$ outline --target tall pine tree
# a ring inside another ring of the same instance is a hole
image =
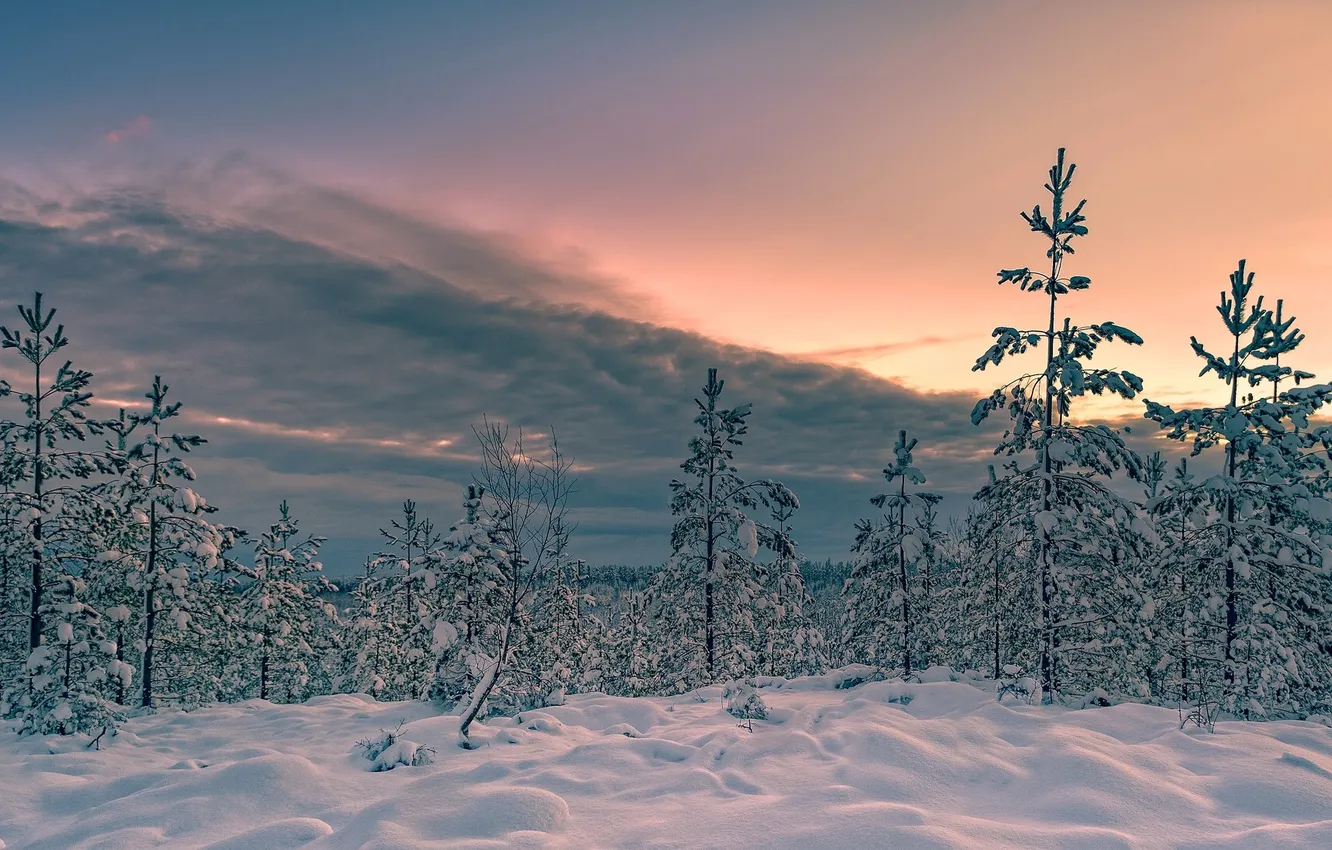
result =
[[[680,465],[686,477],[671,481],[671,511],[677,518],[671,534],[672,556],[665,568],[654,577],[649,594],[661,643],[666,689],[685,690],[710,683],[753,675],[757,670],[758,628],[755,613],[760,604],[771,604],[771,585],[766,566],[757,559],[761,542],[772,546],[778,538],[771,527],[754,522],[747,514],[763,505],[799,504],[791,491],[771,480],[744,481],[733,465],[735,449],[743,444],[751,405],[723,409],[719,403],[724,384],[710,368],[702,399],[696,399],[698,432],[689,442],[690,456]]]
[[[251,649],[252,669],[257,675],[257,697],[267,700],[296,701],[308,696],[312,672],[321,661],[315,649],[325,621],[336,617],[332,607],[319,596],[332,588],[317,557],[325,538],[308,535],[302,540],[299,536],[299,522],[291,516],[287,501],[279,504],[279,519],[257,540],[253,578],[239,593],[240,625],[247,631]]]
[[[935,493],[907,490],[926,482],[925,476],[913,463],[913,452],[918,442],[901,430],[894,448],[894,462],[882,472],[895,491],[873,496],[871,503],[885,512],[878,518],[858,523],[852,573],[843,590],[845,642],[858,662],[897,667],[904,678],[914,676],[927,653],[938,627],[922,616],[927,600],[928,557],[934,542],[929,530],[916,524],[932,515],[931,508],[942,499]]]
[[[1045,325],[1032,329],[1000,327],[993,331],[995,342],[972,367],[978,371],[1035,350],[1043,355],[1042,369],[1008,381],[977,403],[971,418],[978,425],[996,410],[1005,409],[1012,421],[995,453],[1014,458],[1003,477],[980,491],[982,501],[995,500],[1014,511],[1010,520],[1032,532],[1037,645],[1036,673],[1043,700],[1052,701],[1061,686],[1061,671],[1069,671],[1080,651],[1095,651],[1103,642],[1098,632],[1119,602],[1104,597],[1105,586],[1113,584],[1124,565],[1114,554],[1126,544],[1133,507],[1100,481],[1120,468],[1137,478],[1142,462],[1115,431],[1104,425],[1079,424],[1071,418],[1073,400],[1089,394],[1108,393],[1132,400],[1143,387],[1140,378],[1128,371],[1087,365],[1104,342],[1119,341],[1135,345],[1143,342],[1135,333],[1111,321],[1079,326],[1059,313],[1060,298],[1090,288],[1091,280],[1081,275],[1064,276],[1064,260],[1074,253],[1073,241],[1087,234],[1082,201],[1071,206],[1068,194],[1076,165],[1066,166],[1062,147],[1045,186],[1052,199],[1048,216],[1038,205],[1021,217],[1046,243],[1047,270],[1020,267],[999,271],[999,282],[1042,297]]]
[[[1176,440],[1191,443],[1194,456],[1221,446],[1220,471],[1186,491],[1189,501],[1204,500],[1211,510],[1194,524],[1192,548],[1206,558],[1191,596],[1202,604],[1186,614],[1192,670],[1182,680],[1202,701],[1215,692],[1222,710],[1246,716],[1265,716],[1274,711],[1296,712],[1308,707],[1325,685],[1328,598],[1323,548],[1329,505],[1312,483],[1319,469],[1311,464],[1326,456],[1332,437],[1328,430],[1310,428],[1310,416],[1332,397],[1329,386],[1279,390],[1281,380],[1313,377],[1280,363],[1280,355],[1294,350],[1303,338],[1290,319],[1277,317],[1263,306],[1263,298],[1251,299],[1254,277],[1241,259],[1217,308],[1228,337],[1225,351],[1216,355],[1194,336],[1191,348],[1204,363],[1201,374],[1213,373],[1225,384],[1227,400],[1222,406],[1179,409],[1147,400],[1145,414]],[[1271,395],[1252,391],[1270,381]]]

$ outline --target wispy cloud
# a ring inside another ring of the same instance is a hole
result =
[[[169,205],[205,210],[228,219],[379,264],[403,265],[488,300],[516,299],[521,301],[579,305],[629,318],[647,319],[660,312],[659,304],[625,282],[594,271],[588,259],[572,249],[555,256],[537,255],[534,249],[512,235],[481,230],[457,221],[428,220],[401,212],[349,188],[313,184],[238,152],[211,161],[187,163],[143,179]]]
[[[824,362],[841,363],[845,362],[866,363],[899,353],[976,339],[984,339],[984,335],[966,335],[955,337],[930,336],[909,340],[862,346],[825,349],[795,353],[790,356]]]
[[[140,114],[124,124],[105,133],[103,137],[106,142],[113,145],[128,141],[146,138],[152,134],[155,129],[155,124],[148,116]]]

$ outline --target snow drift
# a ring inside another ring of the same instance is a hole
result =
[[[361,695],[326,696],[288,707],[253,701],[135,719],[101,752],[84,749],[85,739],[0,737],[0,840],[15,848],[290,848],[679,847],[864,848],[1332,848],[1332,730],[1313,722],[1219,723],[1214,734],[1180,727],[1176,711],[1134,704],[1076,710],[996,702],[993,692],[964,682],[869,682],[849,687],[846,673],[792,680],[758,679],[767,717],[737,723],[719,686],[674,698],[569,697],[566,704],[474,726],[475,751],[456,747],[457,717],[436,715],[425,703],[377,703]],[[435,751],[429,763],[377,771],[355,743],[379,740],[386,729],[400,742]]]

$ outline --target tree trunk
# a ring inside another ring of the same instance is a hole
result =
[[[410,538],[412,531],[408,530],[408,542],[406,548],[406,553],[407,557],[406,561],[405,580],[405,598],[407,622],[410,628],[414,625],[414,620],[412,608],[412,548]]]
[[[476,719],[482,707],[492,691],[498,679],[501,668],[508,651],[513,624],[512,613],[504,629],[500,649],[493,663],[473,690],[470,702],[460,722],[459,735],[459,746],[465,749],[473,749],[468,733],[470,726]]]
[[[1190,673],[1189,650],[1187,635],[1188,621],[1188,597],[1187,570],[1189,561],[1187,557],[1181,557],[1180,578],[1181,619],[1180,630],[1181,682],[1181,702],[1187,702],[1189,698],[1189,677]],[[1180,547],[1181,556],[1186,553],[1186,515],[1181,504]]]
[[[1002,674],[1001,657],[1001,607],[1000,603],[1001,581],[1001,571],[1000,560],[996,552],[993,556],[994,570],[993,578],[994,582],[994,630],[993,653],[993,679],[998,680]]]
[[[124,627],[123,622],[117,622],[117,629],[116,654],[116,660],[123,664],[124,654],[123,642],[124,636]],[[124,677],[118,673],[117,696],[116,701],[118,705],[125,705],[125,690]]]
[[[269,655],[267,630],[265,630],[264,639],[264,648],[261,659],[260,682],[260,693],[259,698],[263,700],[268,700]]]
[[[149,545],[146,569],[148,586],[145,591],[145,647],[143,657],[142,685],[140,706],[144,708],[152,708],[155,643],[156,607],[154,586],[157,555],[157,533],[156,504],[150,505],[149,522]],[[156,463],[154,463],[154,482],[156,479]]]
[[[1234,558],[1236,506],[1233,492],[1226,496],[1226,544],[1227,550],[1225,574],[1226,598],[1226,620],[1224,650],[1224,671],[1225,697],[1234,696],[1236,677],[1234,650],[1238,619],[1238,605],[1236,585],[1236,567]],[[1238,403],[1238,372],[1240,339],[1237,333],[1232,356],[1231,391],[1230,409],[1235,409]],[[1233,488],[1237,466],[1236,449],[1232,441],[1226,443],[1226,465],[1227,477]],[[1235,310],[1239,311],[1239,302],[1237,298]]]
[[[905,531],[905,476],[900,481],[900,497],[904,500],[899,506],[899,523],[898,544],[900,589],[902,594],[901,613],[903,624],[902,666],[904,680],[912,675],[911,641],[912,637],[911,610],[909,600],[909,585],[903,538]]]
[[[715,449],[716,437],[715,432],[709,434],[711,448],[709,460],[706,530],[705,618],[706,670],[709,685],[715,677],[715,624],[714,613],[715,539],[715,522],[714,491],[716,470],[715,465]],[[715,431],[714,417],[711,410],[713,404],[710,398],[709,403],[709,431]],[[709,384],[713,383],[716,370],[710,370]]]
[[[40,646],[43,628],[41,609],[43,585],[43,526],[40,512],[43,506],[43,486],[42,451],[43,437],[41,405],[41,368],[38,362],[34,370],[35,421],[34,444],[33,487],[34,507],[39,513],[32,520],[33,543],[31,569],[31,588],[29,650],[35,650]]]
[[[63,686],[64,698],[68,701],[71,695],[71,669],[72,641],[65,641],[64,652],[64,682]],[[62,721],[61,726],[62,735],[68,732],[67,721]]]
[[[1040,626],[1039,674],[1043,705],[1052,703],[1055,687],[1052,594],[1052,547],[1048,531],[1042,523],[1039,548]],[[1044,384],[1045,398],[1042,421],[1043,440],[1041,449],[1042,489],[1041,512],[1047,515],[1053,508],[1053,467],[1050,454],[1050,444],[1053,434],[1054,387],[1050,372],[1054,359],[1056,304],[1057,296],[1054,290],[1059,268],[1059,254],[1056,249],[1052,258],[1047,338],[1047,366]],[[1053,220],[1057,222],[1061,215],[1060,198],[1057,194],[1054,201]]]

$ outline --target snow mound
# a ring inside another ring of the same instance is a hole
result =
[[[325,821],[312,818],[290,818],[271,823],[206,846],[206,850],[269,850],[269,848],[292,848],[301,847],[332,834],[334,830]]]
[[[1180,728],[1176,711],[1126,703],[1075,710],[996,701],[995,692],[968,684],[972,677],[932,668],[918,682],[884,681],[872,668],[849,668],[816,678],[752,680],[768,711],[766,719],[732,717],[720,686],[680,697],[633,699],[572,694],[564,704],[477,726],[475,751],[456,747],[457,717],[439,716],[425,703],[377,703],[363,696],[324,697],[296,707],[254,702],[137,718],[99,752],[73,739],[0,737],[0,839],[6,848],[275,848],[727,847],[819,848],[1323,848],[1332,847],[1332,730],[1317,722],[1218,723],[1215,734]],[[357,741],[378,741],[386,728],[396,730],[394,744],[435,750],[434,762],[375,774],[349,748]]]

